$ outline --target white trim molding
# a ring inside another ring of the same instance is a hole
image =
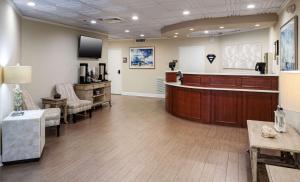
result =
[[[133,92],[122,92],[122,95],[129,96],[145,97],[158,98],[165,98],[165,94],[157,94],[149,93]]]

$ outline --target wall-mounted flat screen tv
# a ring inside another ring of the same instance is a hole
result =
[[[78,53],[78,57],[81,58],[93,58],[97,59],[101,58],[102,52],[102,40],[100,39],[84,36],[80,36],[79,40]]]

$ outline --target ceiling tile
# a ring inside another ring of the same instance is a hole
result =
[[[183,21],[204,18],[208,18],[230,16],[249,15],[263,13],[277,12],[286,0],[200,0],[35,0],[36,6],[32,8],[27,6],[25,0],[11,0],[24,16],[61,23],[69,25],[103,31],[107,31],[110,35],[110,37],[127,38],[137,38],[141,33],[145,34],[145,37],[161,37],[160,29],[165,26]],[[123,23],[115,24],[110,24],[98,21],[98,24],[94,25],[88,24],[91,19],[107,18],[109,17],[119,17],[125,20]],[[247,10],[247,4],[252,3],[256,4],[256,9],[252,10]],[[182,16],[182,10],[188,10],[192,13],[188,16]],[[131,15],[139,15],[139,21],[131,21]],[[124,29],[130,29],[130,33],[125,33]]]

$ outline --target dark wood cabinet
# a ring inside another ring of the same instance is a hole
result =
[[[172,102],[173,100],[172,106],[172,110],[174,114],[175,115],[184,118],[189,118],[189,116],[190,108],[188,103],[189,97],[189,92],[187,91],[183,88],[177,87],[173,87],[173,93],[172,91],[173,97]]]
[[[241,107],[242,105],[241,92],[223,91],[212,91],[212,105],[211,109],[212,117],[212,123],[217,124],[242,127]]]
[[[175,72],[166,72],[166,82],[176,82],[177,80],[177,73]]]
[[[245,121],[250,120],[272,121],[274,121],[274,111],[276,110],[278,103],[278,95],[277,93],[271,94],[273,93],[259,93],[245,92],[242,99],[243,101],[243,110],[242,108],[243,114],[243,119],[242,119],[244,122],[242,124],[243,127],[246,127],[247,123]]]
[[[172,112],[172,106],[173,98],[172,100],[173,96],[172,94],[173,89],[170,87],[166,87],[166,90],[165,95],[166,93],[165,102],[165,107],[168,112]]]
[[[277,77],[266,77],[260,76],[255,77],[251,76],[252,77],[248,76],[250,77],[243,77],[241,80],[241,88],[248,89],[253,89],[270,90],[278,90],[278,81]]]
[[[183,74],[183,85],[192,86],[206,87],[219,88],[227,88],[248,89],[269,90],[278,90],[278,77],[276,76],[250,76],[228,75],[203,75],[187,74]]]
[[[228,91],[208,90],[188,88],[166,85],[166,110],[176,116],[190,120],[210,124],[214,124],[241,127],[246,127],[247,120],[253,120],[274,121],[274,111],[278,103],[278,93],[247,92],[233,91]]]
[[[190,74],[183,74],[183,86],[179,86],[175,84],[166,84],[166,110],[176,116],[190,120],[203,123],[225,125],[239,127],[247,127],[247,120],[253,120],[274,121],[274,112],[278,104],[278,76],[267,76],[231,75]],[[170,80],[171,76],[174,72],[167,72],[166,77]]]
[[[191,108],[190,115],[190,119],[196,121],[198,121],[204,123],[209,123],[210,121],[210,111],[209,113],[210,107],[210,91],[200,90],[190,89],[189,94],[189,98],[188,104],[190,105],[189,108]]]
[[[201,78],[200,76],[189,74],[185,74],[183,78],[183,83],[184,85],[195,86],[200,86]]]
[[[190,90],[189,93],[189,97],[188,104],[190,105],[189,109],[190,107],[190,119],[195,120],[201,120],[201,92]]]
[[[207,81],[202,83],[206,83],[207,84],[203,86],[206,86],[220,88],[235,88],[239,87],[241,78],[233,76],[209,76],[205,78],[207,79]]]

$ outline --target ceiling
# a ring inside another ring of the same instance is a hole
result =
[[[74,26],[107,32],[110,38],[138,38],[140,34],[144,34],[146,38],[157,38],[161,37],[161,29],[168,25],[190,20],[208,18],[259,14],[279,12],[280,7],[288,0],[33,0],[36,6],[32,7],[27,6],[28,0],[11,0],[24,16]],[[110,18],[113,17],[119,17],[124,21],[120,23],[111,24],[98,20],[102,18]],[[255,9],[247,10],[247,4],[255,4]],[[191,15],[185,16],[181,13],[185,10],[189,10]],[[130,18],[136,14],[140,20],[134,21]],[[90,24],[90,20],[97,20],[96,24]],[[128,34],[123,31],[127,29],[131,31]]]

